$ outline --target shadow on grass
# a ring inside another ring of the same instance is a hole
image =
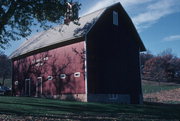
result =
[[[115,118],[117,119],[125,117],[134,118],[158,119],[180,119],[180,105],[178,104],[167,104],[153,103],[149,103],[145,102],[144,105],[134,105],[112,104],[108,104],[92,103],[70,102],[55,100],[46,99],[26,98],[21,97],[17,98],[10,97],[8,102],[8,98],[4,98],[4,100],[0,98],[0,113],[3,114],[22,116],[43,116],[56,119],[57,118],[64,119],[83,120],[87,119],[90,120],[95,120],[99,119],[99,117],[109,119]]]

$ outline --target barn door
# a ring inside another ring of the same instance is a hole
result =
[[[36,97],[41,97],[42,95],[42,77],[38,77],[36,83]]]
[[[25,79],[25,96],[30,96],[31,94],[31,90],[30,92],[31,88],[30,90],[31,86],[30,88],[31,84],[31,83],[30,79]]]

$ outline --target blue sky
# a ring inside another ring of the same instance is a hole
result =
[[[81,16],[87,14],[104,7],[108,6],[117,2],[121,2],[121,3],[133,21],[139,33],[141,38],[145,45],[147,49],[151,51],[153,54],[157,54],[161,52],[166,49],[172,49],[172,51],[176,56],[180,57],[180,0],[75,0],[81,2],[82,4],[80,14]],[[21,39],[23,40],[12,42],[12,46],[5,50],[5,54],[9,55],[9,54],[17,48],[25,39]],[[34,35],[37,32],[33,32]]]

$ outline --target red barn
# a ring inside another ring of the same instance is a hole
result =
[[[137,103],[142,103],[142,95],[140,71],[139,56],[140,51],[144,51],[145,48],[130,18],[121,5],[118,3],[84,16],[79,19],[79,24],[77,25],[72,22],[68,25],[60,25],[56,27],[38,34],[30,39],[26,40],[18,49],[11,54],[13,69],[12,79],[13,95],[18,96],[42,97],[84,101],[101,102]]]

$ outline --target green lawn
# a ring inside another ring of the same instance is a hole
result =
[[[180,88],[180,85],[156,85],[150,84],[152,85],[147,84],[143,84],[142,87],[143,94],[151,93],[158,92],[165,90],[170,90]]]
[[[69,120],[67,119],[74,120],[112,120],[133,121],[166,121],[170,120],[175,121],[180,119],[180,105],[175,105],[155,104],[133,105],[114,104],[92,103],[72,102],[56,100],[48,99],[31,98],[25,97],[10,97],[0,96],[0,115],[7,115],[15,119],[19,117],[25,116],[42,117],[46,117],[46,119],[51,119],[56,120],[60,119]]]

